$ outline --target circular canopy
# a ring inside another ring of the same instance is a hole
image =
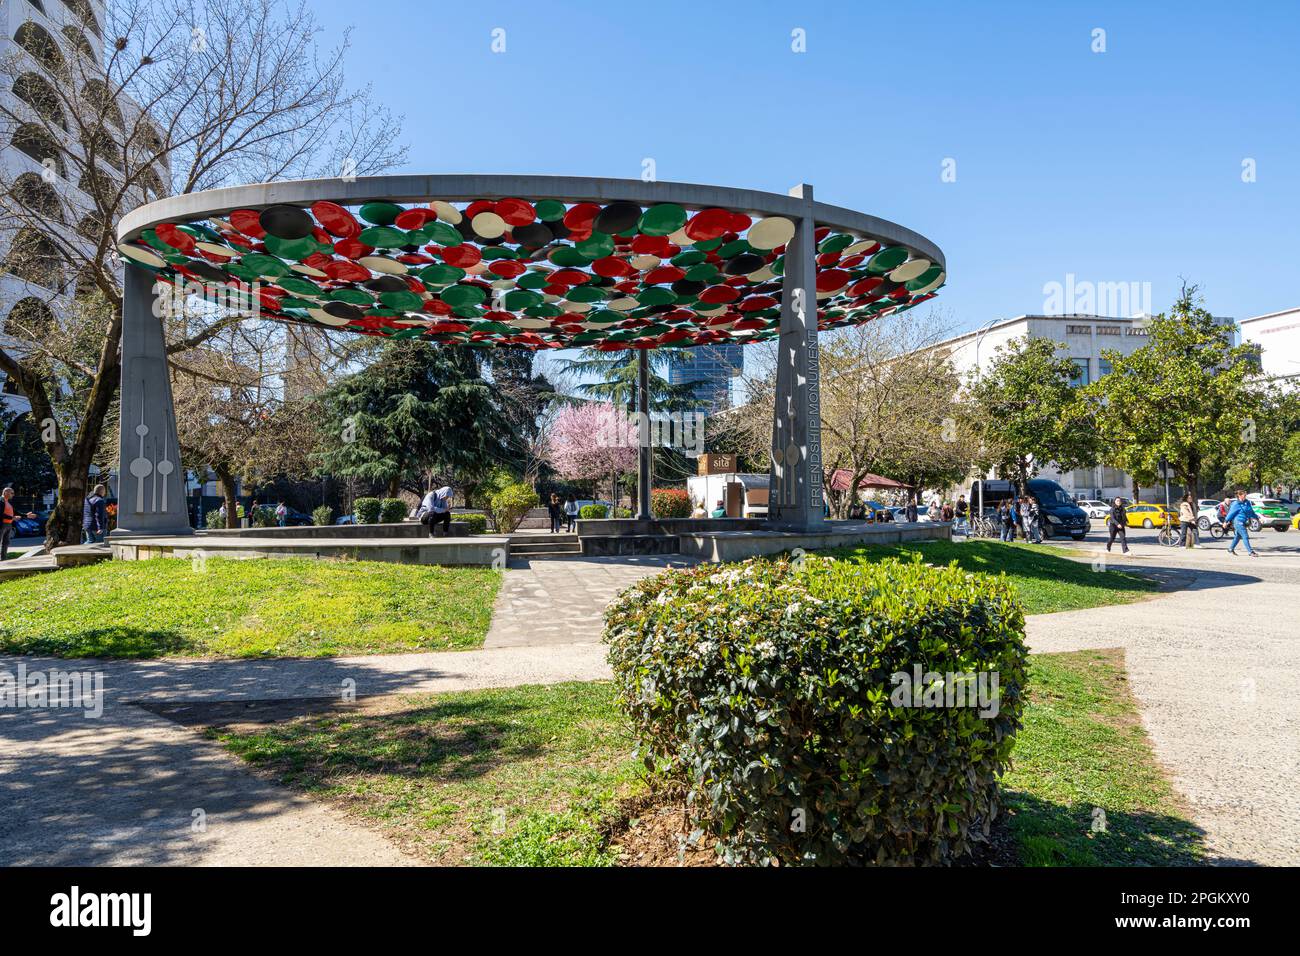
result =
[[[119,227],[119,252],[135,266],[152,271],[164,281],[199,284],[210,298],[241,301],[264,316],[381,336],[480,346],[619,349],[751,342],[774,338],[779,330],[786,244],[809,204],[789,196],[684,184],[540,177],[432,176],[303,181],[233,188],[173,197],[136,209]],[[941,251],[921,236],[882,220],[815,202],[818,329],[826,330],[871,320],[931,299],[946,279]]]

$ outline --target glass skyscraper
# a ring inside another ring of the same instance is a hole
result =
[[[674,355],[669,364],[668,376],[670,384],[694,383],[693,393],[705,412],[716,412],[730,407],[730,379],[740,375],[743,367],[742,345],[701,345],[688,351],[695,356],[693,360],[684,360]]]

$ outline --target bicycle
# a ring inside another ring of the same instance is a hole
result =
[[[1163,546],[1170,547],[1181,545],[1183,541],[1180,529],[1171,522],[1166,521],[1157,535],[1157,542]]]

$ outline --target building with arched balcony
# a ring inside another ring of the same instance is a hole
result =
[[[103,73],[105,8],[104,0],[12,0],[0,6],[0,62],[11,64],[0,78],[0,98],[5,103],[0,123],[0,198],[5,214],[0,221],[0,342],[10,353],[21,355],[34,331],[60,321],[77,294],[79,267],[39,227],[41,220],[60,225],[54,232],[64,242],[86,242],[94,235],[98,218],[91,190],[116,188],[124,174],[124,140],[140,116],[139,108],[123,96],[115,97]],[[31,409],[21,390],[0,371],[0,406],[20,414]],[[163,195],[171,173],[164,166],[141,177],[150,184],[137,199],[140,203]],[[75,121],[86,114],[103,118],[97,129]]]

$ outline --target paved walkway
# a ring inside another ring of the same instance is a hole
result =
[[[131,703],[336,697],[347,687],[359,695],[450,690],[603,678],[610,674],[599,639],[602,608],[622,587],[681,559],[658,557],[520,561],[508,567],[487,644],[480,651],[302,660],[91,662],[22,658],[28,669],[98,670],[106,685],[104,717],[93,721],[70,711],[0,711],[0,864],[397,864],[410,862],[385,839],[336,812],[255,776],[220,747]],[[1124,647],[1132,683],[1158,757],[1169,770],[1215,853],[1226,862],[1300,863],[1300,801],[1294,784],[1300,771],[1300,619],[1296,599],[1300,565],[1291,555],[1251,559],[1151,548],[1108,560],[1182,576],[1188,589],[1132,605],[1030,617],[1027,636],[1035,652]],[[193,830],[194,810],[206,813],[206,830]],[[0,669],[14,671],[20,659],[0,657]]]
[[[491,628],[485,640],[485,648],[495,648],[599,641],[603,628],[602,616],[606,606],[613,597],[643,577],[661,572],[668,567],[683,567],[691,564],[691,559],[676,555],[556,558],[532,561],[512,559],[505,572],[494,610]]]
[[[1134,604],[1030,617],[1028,640],[1033,652],[1119,647],[1125,650],[1129,679],[1158,760],[1166,767],[1195,820],[1207,832],[1207,846],[1221,862],[1300,865],[1300,645],[1300,563],[1290,556],[1232,557],[1220,551],[1185,552],[1179,549],[1143,548],[1130,557],[1108,556],[1112,565],[1194,573],[1190,586],[1180,592]]]

